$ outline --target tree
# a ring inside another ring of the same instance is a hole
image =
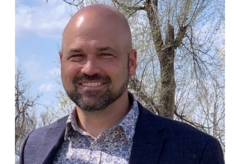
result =
[[[19,65],[16,66],[15,75],[15,153],[18,157],[20,151],[20,147],[22,142],[25,137],[31,130],[35,129],[37,124],[37,120],[35,110],[35,108],[40,97],[40,93],[34,96],[30,93],[31,83],[27,82],[26,82],[24,73]]]
[[[62,87],[60,86],[56,94],[57,101],[55,102],[51,102],[50,105],[45,105],[46,111],[40,113],[40,118],[39,127],[46,126],[44,125],[48,125],[51,123],[55,121],[59,118],[63,117],[69,114],[70,114],[71,110],[73,109],[75,105],[74,104],[66,94]]]
[[[203,125],[207,127],[204,131],[211,135],[212,135],[217,138],[218,138],[224,150],[225,144],[225,122],[224,117],[225,119],[225,113],[224,88],[224,84],[220,84],[218,81],[214,80],[215,81],[210,82],[209,87],[202,87],[200,91],[199,92],[197,103],[201,110],[197,110],[196,113],[198,113],[200,117],[200,121],[198,120],[199,122],[203,123]]]
[[[186,101],[186,103],[181,102],[181,105],[185,105],[186,110],[182,109],[186,112],[191,112],[188,114],[183,113],[183,117],[191,122],[199,129],[217,138],[220,142],[224,152],[225,150],[225,101],[224,86],[224,82],[222,79],[222,74],[224,74],[224,69],[220,69],[218,72],[213,72],[213,79],[205,82],[204,84],[199,86],[200,87],[196,87],[196,85],[191,86],[190,90],[196,90],[196,94],[189,100]],[[179,108],[181,108],[180,105]]]

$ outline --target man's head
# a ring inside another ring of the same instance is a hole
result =
[[[96,111],[104,109],[118,99],[125,93],[126,95],[129,76],[135,75],[136,63],[136,51],[132,49],[131,32],[127,21],[123,15],[118,11],[106,5],[91,5],[80,10],[74,15],[68,23],[63,33],[62,50],[59,52],[61,64],[61,73],[63,85],[68,95],[75,104],[83,110],[90,111]]]

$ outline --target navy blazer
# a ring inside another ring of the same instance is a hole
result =
[[[191,126],[184,123],[172,120],[155,115],[146,109],[138,103],[139,105],[139,116],[137,121],[131,154],[129,163],[132,164],[224,164],[224,158],[222,150],[218,140],[211,136],[202,132]],[[60,148],[64,139],[64,135],[67,118],[66,116],[51,124],[41,128],[34,130],[28,134],[21,147],[20,164],[52,164],[57,152]]]

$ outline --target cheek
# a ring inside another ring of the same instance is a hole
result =
[[[67,92],[69,93],[74,91],[75,87],[73,83],[73,80],[77,75],[79,71],[79,67],[78,69],[77,66],[71,65],[64,65],[62,66],[61,67],[61,75],[63,86],[66,91]]]
[[[74,77],[76,77],[79,73],[81,68],[76,64],[69,64],[65,63],[61,65],[61,76],[64,83],[66,82],[67,83],[71,83],[73,81]]]
[[[122,64],[121,62],[121,64],[113,66],[113,65],[107,69],[108,71],[108,73],[112,79],[112,82],[118,84],[122,84],[126,79],[129,73],[128,69],[127,64]]]

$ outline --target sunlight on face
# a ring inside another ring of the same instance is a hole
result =
[[[81,15],[78,19],[77,24],[76,22],[76,27],[78,27],[83,23],[84,19],[83,15],[82,17]]]

